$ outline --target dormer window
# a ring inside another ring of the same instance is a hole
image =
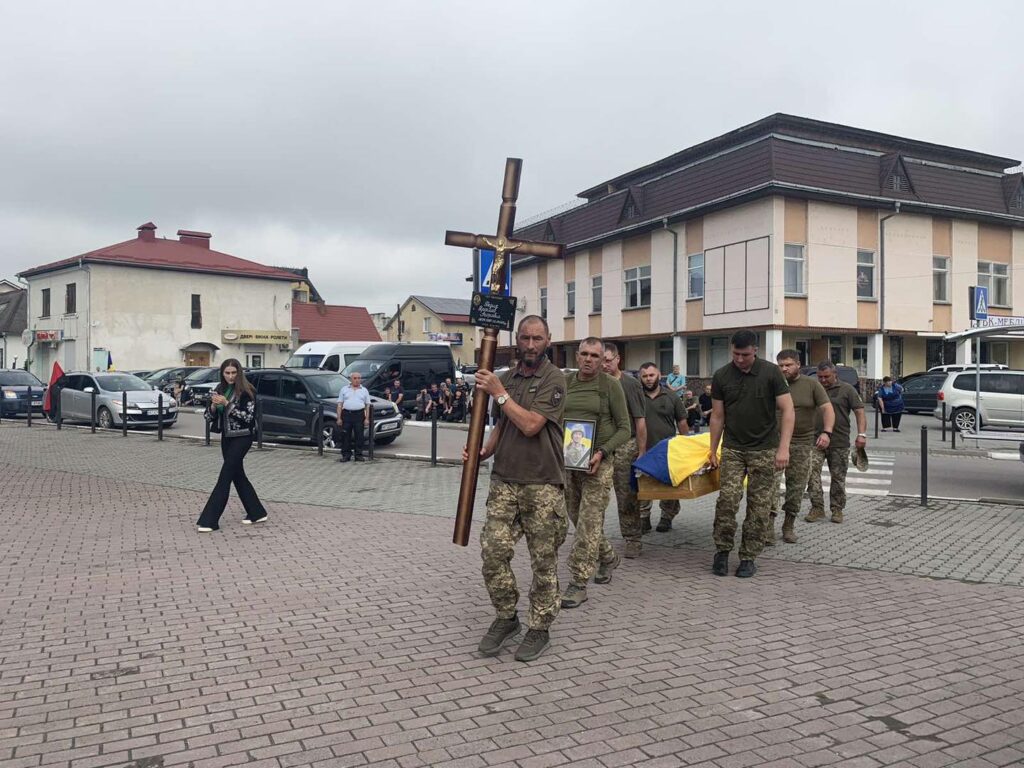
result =
[[[1011,209],[1024,210],[1024,183],[1018,189],[1011,202]]]
[[[889,175],[887,188],[892,191],[899,192],[908,191],[908,185],[906,179],[897,172],[895,172]]]
[[[639,211],[632,196],[630,196],[625,203],[622,214],[622,219],[636,219],[639,215]]]

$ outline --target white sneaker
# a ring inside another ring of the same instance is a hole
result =
[[[264,515],[263,517],[256,520],[251,520],[248,518],[243,519],[242,522],[243,525],[249,525],[266,522],[269,516],[270,515]]]
[[[204,533],[209,532],[213,532],[214,530],[213,528],[201,526],[197,526],[197,531],[200,532]]]

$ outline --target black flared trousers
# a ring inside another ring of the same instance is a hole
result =
[[[223,437],[221,444],[223,463],[217,482],[198,520],[197,526],[217,529],[229,497],[230,488],[233,483],[245,510],[247,518],[251,520],[258,520],[267,514],[244,470],[243,461],[253,442],[252,435],[239,437]]]

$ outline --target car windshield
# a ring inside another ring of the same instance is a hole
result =
[[[32,374],[26,371],[8,370],[10,371],[0,371],[0,385],[5,386],[22,386],[43,387],[42,382]]]
[[[219,375],[219,368],[212,368],[210,369],[201,369],[193,372],[185,378],[185,382],[191,384],[204,383],[208,381],[216,379]]]
[[[152,389],[149,384],[138,377],[128,374],[108,374],[95,377],[100,388],[105,391],[115,392],[132,391],[144,391]]]
[[[317,398],[335,398],[339,395],[341,388],[350,382],[345,376],[335,373],[330,374],[313,375],[303,377],[310,389]]]
[[[358,358],[345,367],[343,373],[346,377],[350,377],[354,373],[360,373],[364,379],[370,377],[384,365],[386,361],[377,359]]]
[[[165,374],[172,370],[172,368],[166,368],[162,369],[159,369],[152,372],[145,376],[145,381],[154,381],[158,379]]]
[[[308,354],[304,355],[291,355],[284,365],[285,368],[317,369],[324,358],[324,355],[318,354]]]

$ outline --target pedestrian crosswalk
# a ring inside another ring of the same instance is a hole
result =
[[[848,495],[887,496],[890,490],[895,461],[894,456],[883,456],[877,457],[872,455],[869,460],[869,469],[863,473],[851,465],[847,473],[846,490]],[[831,484],[831,480],[827,465],[822,468],[822,486],[827,493]],[[786,484],[783,480],[782,487]]]

